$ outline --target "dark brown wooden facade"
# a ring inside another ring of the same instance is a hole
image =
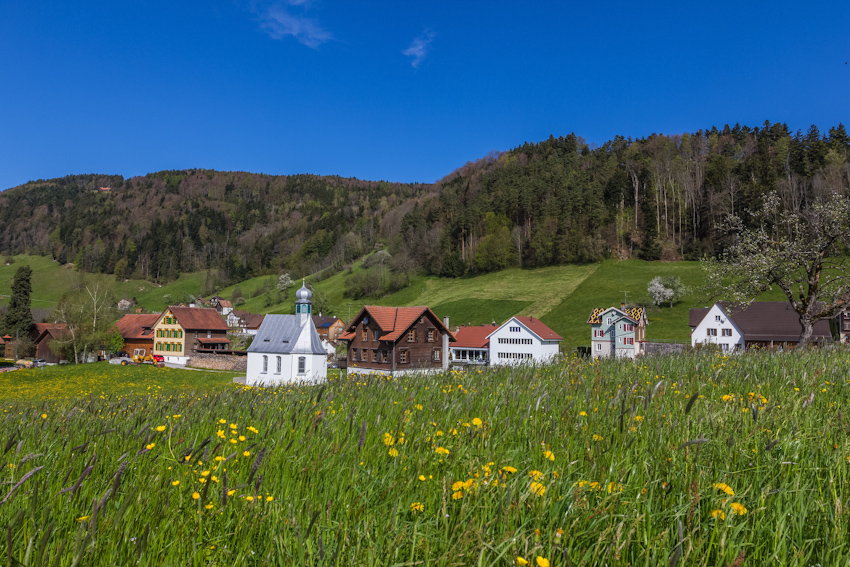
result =
[[[444,358],[448,355],[444,350],[443,337],[447,334],[451,342],[455,338],[429,308],[415,308],[365,307],[338,338],[348,343],[348,368],[387,373],[421,370],[440,370],[444,368]]]

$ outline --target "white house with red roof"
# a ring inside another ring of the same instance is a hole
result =
[[[485,337],[489,340],[489,365],[504,365],[529,363],[536,364],[553,362],[559,354],[560,342],[564,339],[537,318],[514,316]]]

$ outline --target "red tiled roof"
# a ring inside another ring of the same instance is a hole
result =
[[[539,337],[544,340],[563,340],[563,338],[538,319],[531,317],[517,317],[519,316],[513,318],[519,321]]]
[[[444,326],[442,322],[427,306],[405,307],[364,306],[349,326],[347,331],[336,338],[340,340],[350,340],[354,338],[353,329],[362,316],[368,314],[384,333],[378,340],[385,341],[397,341],[421,316],[427,316],[435,322],[440,330],[448,333],[452,343],[456,340],[454,335]]]
[[[242,318],[246,329],[259,329],[264,319],[264,315],[252,314],[253,313],[248,313],[242,316]]]
[[[227,331],[229,328],[221,316],[215,309],[207,308],[192,308],[172,306],[168,308],[177,319],[179,324],[185,330],[216,330]]]
[[[222,308],[232,307],[232,305],[231,301],[225,300],[219,300],[218,303]]]
[[[456,348],[489,348],[489,340],[487,337],[498,328],[491,325],[484,325],[482,326],[461,326],[455,333],[456,341],[452,346]]]
[[[223,337],[219,338],[208,338],[205,337],[196,339],[202,344],[216,344],[229,343],[232,342],[228,339]]]
[[[125,340],[132,339],[152,339],[153,335],[152,328],[159,318],[159,314],[126,314],[114,324]]]
[[[66,324],[56,324],[36,323],[36,327],[38,331],[38,335],[35,342],[39,343],[49,337],[56,340],[60,340],[66,337],[68,332]]]

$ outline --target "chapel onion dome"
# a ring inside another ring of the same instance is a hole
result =
[[[306,287],[306,283],[302,280],[302,286],[296,293],[296,298],[297,302],[311,301],[312,295],[312,291]]]

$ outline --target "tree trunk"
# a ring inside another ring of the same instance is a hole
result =
[[[809,317],[800,316],[800,322],[802,327],[802,331],[800,336],[800,340],[798,344],[797,349],[805,349],[809,342],[813,332],[813,322]]]

